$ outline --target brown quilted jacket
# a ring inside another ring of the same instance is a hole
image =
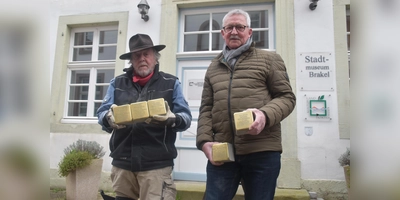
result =
[[[295,106],[296,99],[291,87],[283,60],[278,54],[254,48],[254,43],[249,49],[240,56],[232,70],[225,61],[222,53],[213,59],[207,71],[205,76],[197,130],[197,135],[196,142],[197,148],[201,150],[205,142],[228,142],[234,144],[236,155],[243,155],[263,151],[278,151],[282,152],[281,137],[281,126],[280,122],[292,112]],[[266,116],[266,125],[264,129],[260,134],[255,136],[251,135],[235,136],[233,113],[246,110],[248,108],[257,108],[264,112]]]

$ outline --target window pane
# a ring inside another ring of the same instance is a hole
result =
[[[101,105],[101,103],[95,103],[94,109],[93,116],[97,116],[96,113],[98,109]]]
[[[71,82],[69,82],[73,84],[76,83],[89,83],[90,71],[88,70],[75,70],[71,72]]]
[[[253,36],[253,41],[256,42],[256,47],[264,49],[268,49],[269,47],[269,43],[268,32],[270,31],[254,31],[254,29],[252,34]]]
[[[346,18],[346,23],[347,35],[347,39],[348,51],[350,51],[350,18],[349,14]]]
[[[107,47],[99,47],[99,51],[98,60],[115,60],[116,56],[116,46],[109,46]]]
[[[185,18],[185,32],[198,31],[205,31],[209,30],[209,14],[201,14],[197,15],[186,15]]]
[[[74,48],[73,57],[73,61],[90,61],[92,56],[92,48],[90,47],[88,48]]]
[[[226,12],[224,13],[214,13],[212,14],[213,24],[212,29],[215,30],[221,30],[223,28],[223,24],[222,20],[224,16],[226,13]]]
[[[249,13],[251,20],[251,28],[268,28],[268,11],[251,11],[247,12]]]
[[[117,30],[110,30],[106,31],[100,31],[100,39],[99,43],[102,44],[113,44],[117,43]]]
[[[212,50],[222,50],[223,48],[224,41],[222,37],[221,33],[213,33],[212,36]]]
[[[100,69],[98,70],[97,71],[97,76],[96,83],[109,83],[114,76],[114,69]]]
[[[70,91],[69,100],[88,100],[88,86],[70,86]]]
[[[75,33],[75,36],[74,45],[92,45],[93,43],[93,32],[82,32],[80,33]]]
[[[184,51],[208,51],[209,49],[209,35],[207,34],[196,34],[192,35],[185,35],[184,38]]]
[[[108,87],[109,86],[96,86],[96,89],[95,100],[102,100],[106,94]]]
[[[68,103],[68,116],[86,116],[87,104],[88,103],[83,102],[79,102],[77,103]]]
[[[350,49],[350,34],[348,34],[347,37],[347,41],[348,51],[352,51]]]

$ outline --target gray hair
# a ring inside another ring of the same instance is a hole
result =
[[[153,48],[154,54],[156,58],[157,64],[159,60],[161,56],[162,55],[158,52],[160,51],[157,51],[157,50]]]
[[[235,9],[230,11],[224,16],[224,17],[222,21],[223,27],[226,25],[225,22],[227,18],[233,15],[243,15],[245,17],[247,24],[247,25],[250,29],[251,24],[251,20],[249,14],[247,12],[240,9]]]

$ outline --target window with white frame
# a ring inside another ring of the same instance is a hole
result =
[[[347,39],[348,55],[349,71],[349,79],[350,77],[350,5],[347,5],[346,8],[346,29]]]
[[[181,11],[180,16],[181,21],[180,30],[180,43],[179,52],[210,52],[215,51],[220,52],[223,47],[224,41],[221,35],[222,24],[222,20],[225,14],[236,7],[224,7],[220,8],[211,8],[207,9],[203,8],[199,9],[185,9]],[[244,6],[240,8],[249,13],[251,20],[251,27],[253,30],[253,41],[256,42],[256,48],[275,50],[274,33],[274,23],[273,4],[264,4],[259,5]]]
[[[97,119],[96,112],[101,104],[102,100],[106,93],[110,81],[114,76],[118,31],[116,26],[108,26],[104,27],[77,28],[71,29],[70,50],[69,55],[67,84],[66,107],[64,115],[64,118],[83,119]]]
[[[350,6],[347,6],[346,9],[346,26],[347,38],[347,42],[348,52],[350,55]]]

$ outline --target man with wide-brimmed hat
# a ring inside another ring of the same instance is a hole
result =
[[[159,65],[160,51],[164,49],[166,45],[154,45],[150,37],[145,34],[136,34],[129,39],[129,52],[121,55],[120,59],[129,61],[131,67],[124,69],[124,73],[111,80],[107,93],[103,100],[102,104],[97,111],[98,121],[104,130],[112,134],[110,140],[110,155],[113,159],[111,177],[113,188],[116,194],[116,199],[124,200],[135,199],[169,199],[174,200],[176,196],[176,189],[171,177],[172,170],[174,164],[173,160],[177,155],[175,144],[177,131],[184,131],[190,127],[192,117],[188,104],[183,95],[180,81],[175,76],[159,71]],[[111,107],[159,98],[164,98],[167,114],[155,116],[145,122],[123,125],[115,124],[113,113]]]

